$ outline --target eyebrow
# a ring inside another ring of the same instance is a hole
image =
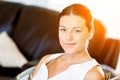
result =
[[[67,28],[65,26],[61,25],[59,25],[59,27],[62,27]]]
[[[60,27],[67,28],[65,26],[61,25],[58,26]],[[74,29],[77,28],[81,28],[79,29],[83,28],[81,27],[77,26],[79,27],[74,27]]]
[[[83,28],[81,27],[73,27],[76,28]]]

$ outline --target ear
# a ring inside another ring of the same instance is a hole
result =
[[[88,38],[89,40],[93,38],[94,34],[94,30],[95,32],[94,27],[92,27],[89,34]]]

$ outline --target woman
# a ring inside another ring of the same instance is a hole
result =
[[[87,50],[88,45],[89,41],[92,37],[94,33],[93,20],[93,18],[88,8],[80,4],[73,4],[63,9],[59,16],[59,40],[61,45],[65,52],[63,53],[52,54],[44,56],[39,63],[33,73],[31,77],[31,80],[104,80],[104,74],[100,66],[95,59],[92,58],[89,54]]]

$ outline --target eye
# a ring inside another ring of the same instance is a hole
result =
[[[79,33],[80,32],[82,31],[80,30],[75,30],[75,32]]]
[[[65,28],[61,28],[59,29],[61,32],[65,32],[67,30]]]

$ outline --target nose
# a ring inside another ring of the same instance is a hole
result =
[[[68,40],[72,40],[73,39],[73,35],[72,32],[68,32],[66,36],[67,41]]]

